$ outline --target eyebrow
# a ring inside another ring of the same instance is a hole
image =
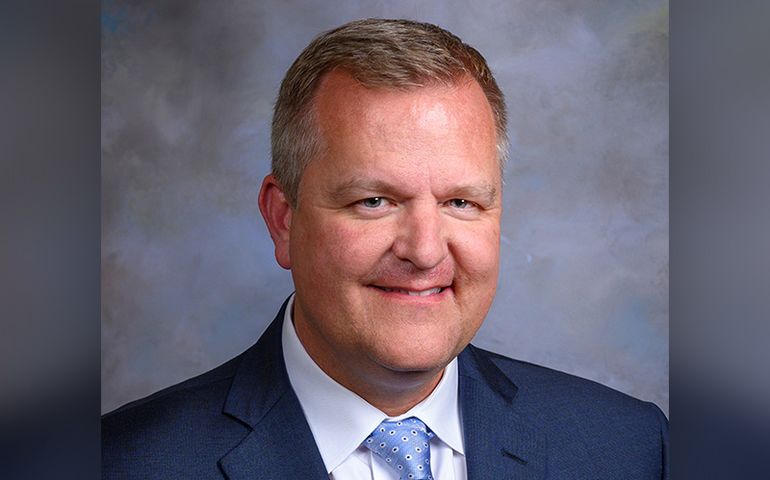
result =
[[[351,178],[327,189],[327,193],[333,198],[339,199],[340,198],[346,199],[350,197],[355,197],[372,193],[380,193],[386,195],[393,195],[401,197],[408,195],[400,189],[397,185],[377,179],[373,179]],[[478,185],[459,185],[451,188],[442,196],[454,198],[469,199],[478,199],[483,203],[490,205],[494,204],[497,199],[498,191],[495,186],[487,183],[483,183]]]
[[[482,203],[489,205],[493,205],[497,199],[497,188],[490,184],[484,183],[480,185],[465,185],[451,190],[453,198],[470,199],[482,199]]]

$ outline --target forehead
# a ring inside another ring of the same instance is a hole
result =
[[[369,88],[362,85],[345,72],[333,71],[322,78],[315,100],[315,113],[322,140],[327,154],[333,151],[335,155],[366,152],[367,158],[357,159],[369,165],[380,154],[397,155],[413,155],[412,161],[426,160],[423,156],[435,155],[435,161],[447,156],[461,156],[486,164],[489,159],[497,166],[496,135],[493,112],[482,89],[475,80],[469,77],[460,79],[452,85],[438,84],[406,89]]]
[[[363,119],[386,118],[390,112],[400,115],[422,113],[422,109],[429,107],[434,115],[422,118],[428,121],[441,121],[441,114],[461,118],[458,114],[463,113],[462,119],[471,119],[476,123],[490,123],[494,126],[494,119],[492,109],[482,89],[476,80],[469,76],[464,76],[449,84],[443,82],[427,83],[423,87],[397,87],[389,88],[364,86],[343,70],[334,70],[325,74],[320,80],[314,100],[314,106],[322,127],[337,126],[341,123],[345,123],[352,117]]]

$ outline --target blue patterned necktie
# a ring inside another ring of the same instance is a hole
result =
[[[415,417],[411,417],[398,421],[383,421],[362,444],[385,460],[387,464],[398,472],[401,480],[433,480],[430,465],[430,441],[435,436],[422,421]]]

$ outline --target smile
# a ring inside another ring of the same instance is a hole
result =
[[[444,287],[439,287],[426,290],[419,291],[415,291],[397,288],[392,288],[376,286],[374,287],[383,291],[388,292],[392,292],[414,296],[422,297],[439,294],[446,288]]]

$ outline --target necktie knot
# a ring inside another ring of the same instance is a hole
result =
[[[401,480],[433,480],[430,465],[430,440],[435,436],[422,421],[415,417],[411,417],[398,421],[383,421],[362,444],[385,460],[388,465],[399,473]]]

